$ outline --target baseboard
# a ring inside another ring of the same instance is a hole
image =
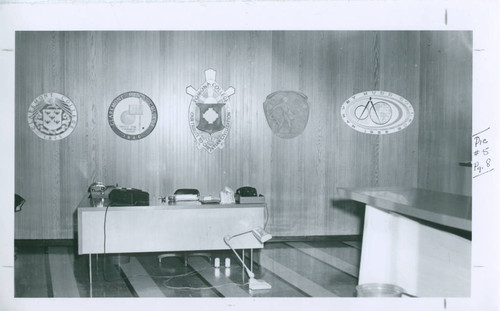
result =
[[[325,235],[319,236],[275,236],[270,240],[265,243],[295,242],[309,242],[332,241],[361,241],[361,235]],[[77,245],[77,241],[74,239],[15,239],[13,244],[17,247],[18,246],[73,246]]]
[[[362,235],[317,235],[315,236],[275,236],[270,240],[265,243],[276,242],[278,243],[283,242],[310,242],[333,241],[361,241]]]
[[[73,239],[14,239],[14,244],[16,247],[23,246],[73,246],[77,244],[77,241]]]

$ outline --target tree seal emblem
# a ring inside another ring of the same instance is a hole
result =
[[[44,93],[36,98],[31,104],[29,108],[27,117],[29,126],[36,135],[41,138],[47,140],[60,140],[68,136],[75,129],[77,122],[77,114],[76,107],[69,98],[61,94],[55,93]]]
[[[198,90],[191,86],[186,87],[186,93],[192,96],[189,108],[189,123],[190,129],[195,139],[198,149],[203,148],[211,154],[217,148],[223,149],[224,145],[224,141],[229,133],[231,127],[232,117],[229,102],[229,97],[235,93],[234,87],[230,87],[226,90],[222,89],[215,80],[216,75],[216,71],[212,69],[205,70],[206,81],[202,84]]]

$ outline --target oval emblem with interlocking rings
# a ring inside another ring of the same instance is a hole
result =
[[[400,131],[409,126],[414,118],[414,111],[412,106],[408,100],[401,96],[396,94],[384,91],[365,91],[352,96],[344,102],[341,108],[341,117],[348,126],[357,131],[369,134],[388,134]]]

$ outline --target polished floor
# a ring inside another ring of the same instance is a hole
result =
[[[89,255],[77,255],[74,246],[18,246],[16,250],[15,271],[15,297],[247,297],[354,297],[359,268],[360,250],[360,242],[323,241],[317,242],[276,242],[266,243],[265,249],[238,253],[244,256],[246,265],[253,270],[256,279],[263,280],[272,286],[272,289],[249,290],[248,278],[234,254],[229,251],[210,252],[211,258],[190,254],[186,265],[183,257],[165,257],[160,263],[156,253],[120,255],[93,255],[89,265]],[[217,257],[220,262],[220,268],[213,267]],[[225,267],[226,257],[230,259],[230,267]]]

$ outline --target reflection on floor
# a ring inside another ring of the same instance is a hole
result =
[[[184,266],[184,258],[168,257],[159,262],[155,253],[120,255],[93,255],[91,264],[92,270],[92,280],[89,278],[89,255],[77,255],[73,247],[61,246],[21,246],[16,248],[15,273],[15,297],[22,297],[246,297],[354,297],[357,283],[360,255],[359,242],[321,241],[323,242],[278,242],[266,243],[265,249],[244,252],[245,262],[247,266],[252,268],[256,279],[261,279],[272,285],[272,289],[249,291],[248,278],[234,254],[228,251],[212,252],[211,263],[206,257],[188,256],[188,266]],[[214,268],[215,257],[220,259],[220,268]],[[230,267],[225,267],[226,258],[230,258]]]

